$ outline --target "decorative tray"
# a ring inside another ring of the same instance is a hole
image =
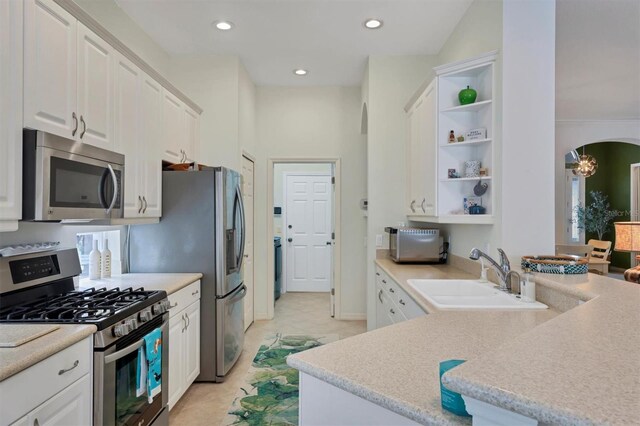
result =
[[[558,255],[541,255],[537,256],[522,256],[521,266],[523,269],[527,268],[534,272],[538,272],[556,274],[584,274],[588,272],[588,262],[586,258]]]

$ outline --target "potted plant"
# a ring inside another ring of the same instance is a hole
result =
[[[576,206],[578,228],[585,231],[598,234],[598,240],[603,240],[603,236],[611,230],[611,222],[617,215],[616,210],[610,210],[610,205],[607,199],[608,197],[599,191],[590,191],[590,196],[592,200],[591,204],[584,206]]]

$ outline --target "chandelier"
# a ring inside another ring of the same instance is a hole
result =
[[[583,154],[578,157],[577,162],[573,163],[572,171],[574,175],[578,175],[586,177],[590,177],[596,173],[598,165],[596,160],[593,156],[585,154],[583,146]]]

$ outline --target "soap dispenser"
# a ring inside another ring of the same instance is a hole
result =
[[[522,301],[531,303],[536,301],[535,294],[535,282],[530,268],[524,268],[520,287],[520,295]]]

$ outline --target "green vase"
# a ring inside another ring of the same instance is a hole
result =
[[[477,93],[476,90],[470,88],[470,86],[467,86],[467,88],[460,91],[458,95],[459,101],[461,105],[465,105],[470,104],[475,102],[477,97]]]

